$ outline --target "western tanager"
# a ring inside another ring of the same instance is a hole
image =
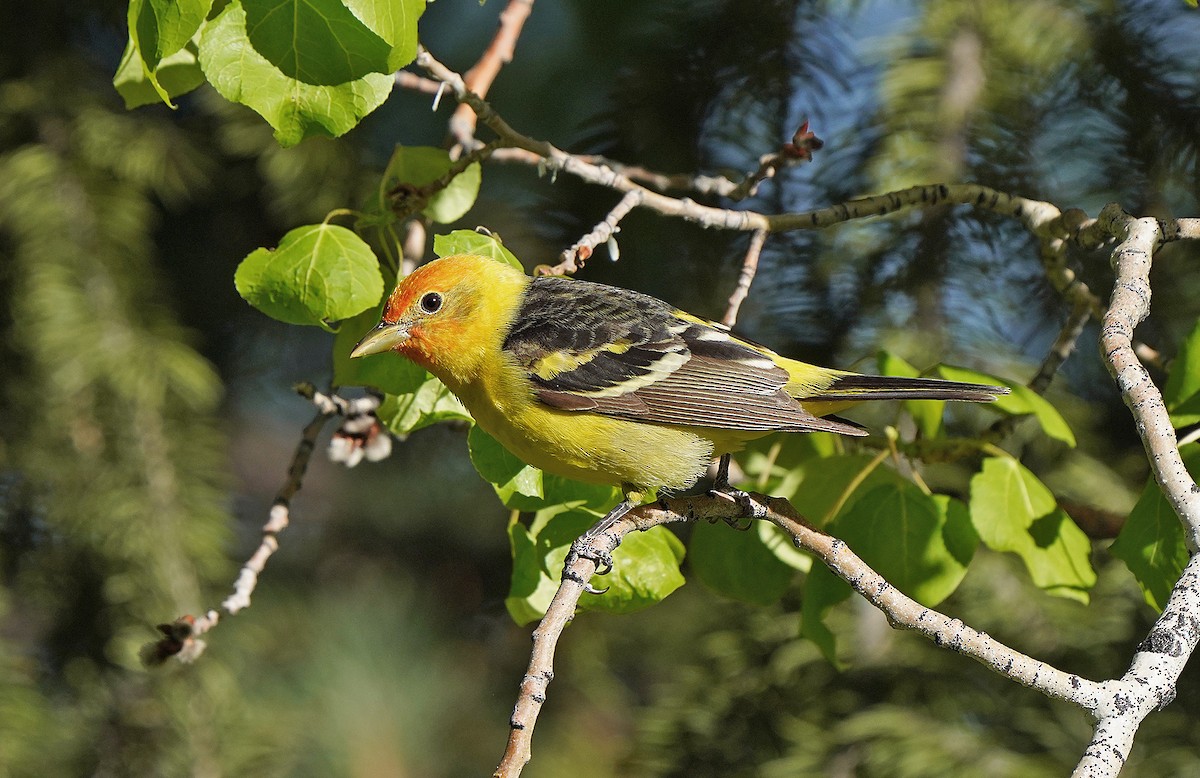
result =
[[[620,288],[561,277],[532,278],[506,264],[482,256],[460,255],[433,261],[404,278],[388,298],[380,324],[358,343],[351,357],[395,351],[431,371],[461,400],[479,425],[522,460],[545,471],[583,481],[621,485],[627,498],[587,534],[593,537],[638,503],[644,490],[688,487],[705,472],[710,461],[770,432],[824,431],[856,436],[869,434],[859,426],[824,416],[868,399],[929,399],[990,401],[1007,388],[930,379],[872,376],[819,367],[787,358],[732,334],[727,328],[687,313],[653,297]]]

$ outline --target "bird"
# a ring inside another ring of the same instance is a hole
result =
[[[866,400],[919,399],[990,401],[1010,391],[1005,387],[931,379],[866,375],[812,365],[780,355],[717,324],[642,293],[588,281],[552,276],[529,277],[520,269],[488,257],[465,254],[430,261],[401,280],[385,303],[380,322],[352,349],[351,358],[393,352],[427,369],[458,397],[479,426],[521,460],[544,471],[580,481],[619,486],[625,497],[584,535],[596,538],[654,490],[675,491],[692,486],[720,456],[717,489],[728,489],[729,455],[751,440],[775,432],[825,432],[864,437],[868,430],[831,414]]]

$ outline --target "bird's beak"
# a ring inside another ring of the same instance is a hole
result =
[[[392,324],[382,321],[377,327],[366,334],[350,353],[351,359],[369,355],[384,353],[393,349],[409,338],[409,333],[406,325],[399,323]]]

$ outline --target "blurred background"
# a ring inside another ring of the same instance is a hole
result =
[[[251,550],[311,408],[289,390],[296,380],[328,381],[331,336],[271,321],[239,300],[231,282],[239,259],[293,227],[365,201],[394,144],[441,145],[451,104],[400,91],[347,137],[280,150],[259,117],[203,88],[166,107],[126,111],[109,84],[125,42],[124,2],[0,3],[0,776],[461,776],[489,774],[499,757],[530,638],[504,611],[510,565],[505,510],[468,463],[463,429],[436,427],[414,434],[386,461],[345,471],[317,455],[249,611],[221,622],[200,662],[144,671],[136,655],[156,624],[218,604]],[[1141,216],[1200,216],[1200,14],[1180,0],[877,1],[567,0],[539,3],[489,99],[515,128],[571,151],[597,153],[665,172],[747,172],[807,120],[826,144],[812,163],[784,171],[739,208],[799,211],[920,183],[971,181],[1095,213],[1110,200]],[[723,600],[694,581],[658,606],[628,617],[586,613],[566,633],[526,776],[790,776],[1065,775],[1091,733],[1086,717],[887,624],[859,601],[833,613],[847,667],[835,670],[798,633],[799,590],[769,609]],[[1034,243],[1014,221],[947,207],[769,239],[738,329],[795,358],[871,370],[874,351],[885,346],[923,367],[942,359],[1023,380],[1032,375],[1067,313],[1044,279]],[[982,550],[944,611],[1063,669],[1098,679],[1119,675],[1155,615],[1097,539],[1098,585],[1088,607],[1035,591],[1017,562]],[[1018,430],[1022,457],[1059,495],[1120,516],[1132,506],[1148,472],[1131,422],[1097,355],[1093,326],[1049,393],[1081,439],[1071,452]],[[617,264],[600,251],[581,276],[654,293],[703,316],[721,317],[748,239],[638,212],[623,222]],[[615,194],[519,166],[487,166],[478,203],[458,227],[489,226],[529,266],[551,262],[617,203]],[[1200,775],[1200,682],[1190,667],[1174,704],[1144,724],[1124,775]],[[1170,245],[1154,272],[1154,314],[1138,335],[1169,360],[1200,313],[1196,247]],[[421,20],[422,41],[457,71],[470,67],[493,35],[502,0],[437,0]],[[1106,256],[1076,256],[1085,280],[1106,297],[1110,278]]]

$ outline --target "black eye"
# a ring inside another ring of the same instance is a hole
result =
[[[442,307],[443,301],[442,295],[436,292],[428,292],[420,298],[420,307],[425,313],[432,314],[437,312]]]

